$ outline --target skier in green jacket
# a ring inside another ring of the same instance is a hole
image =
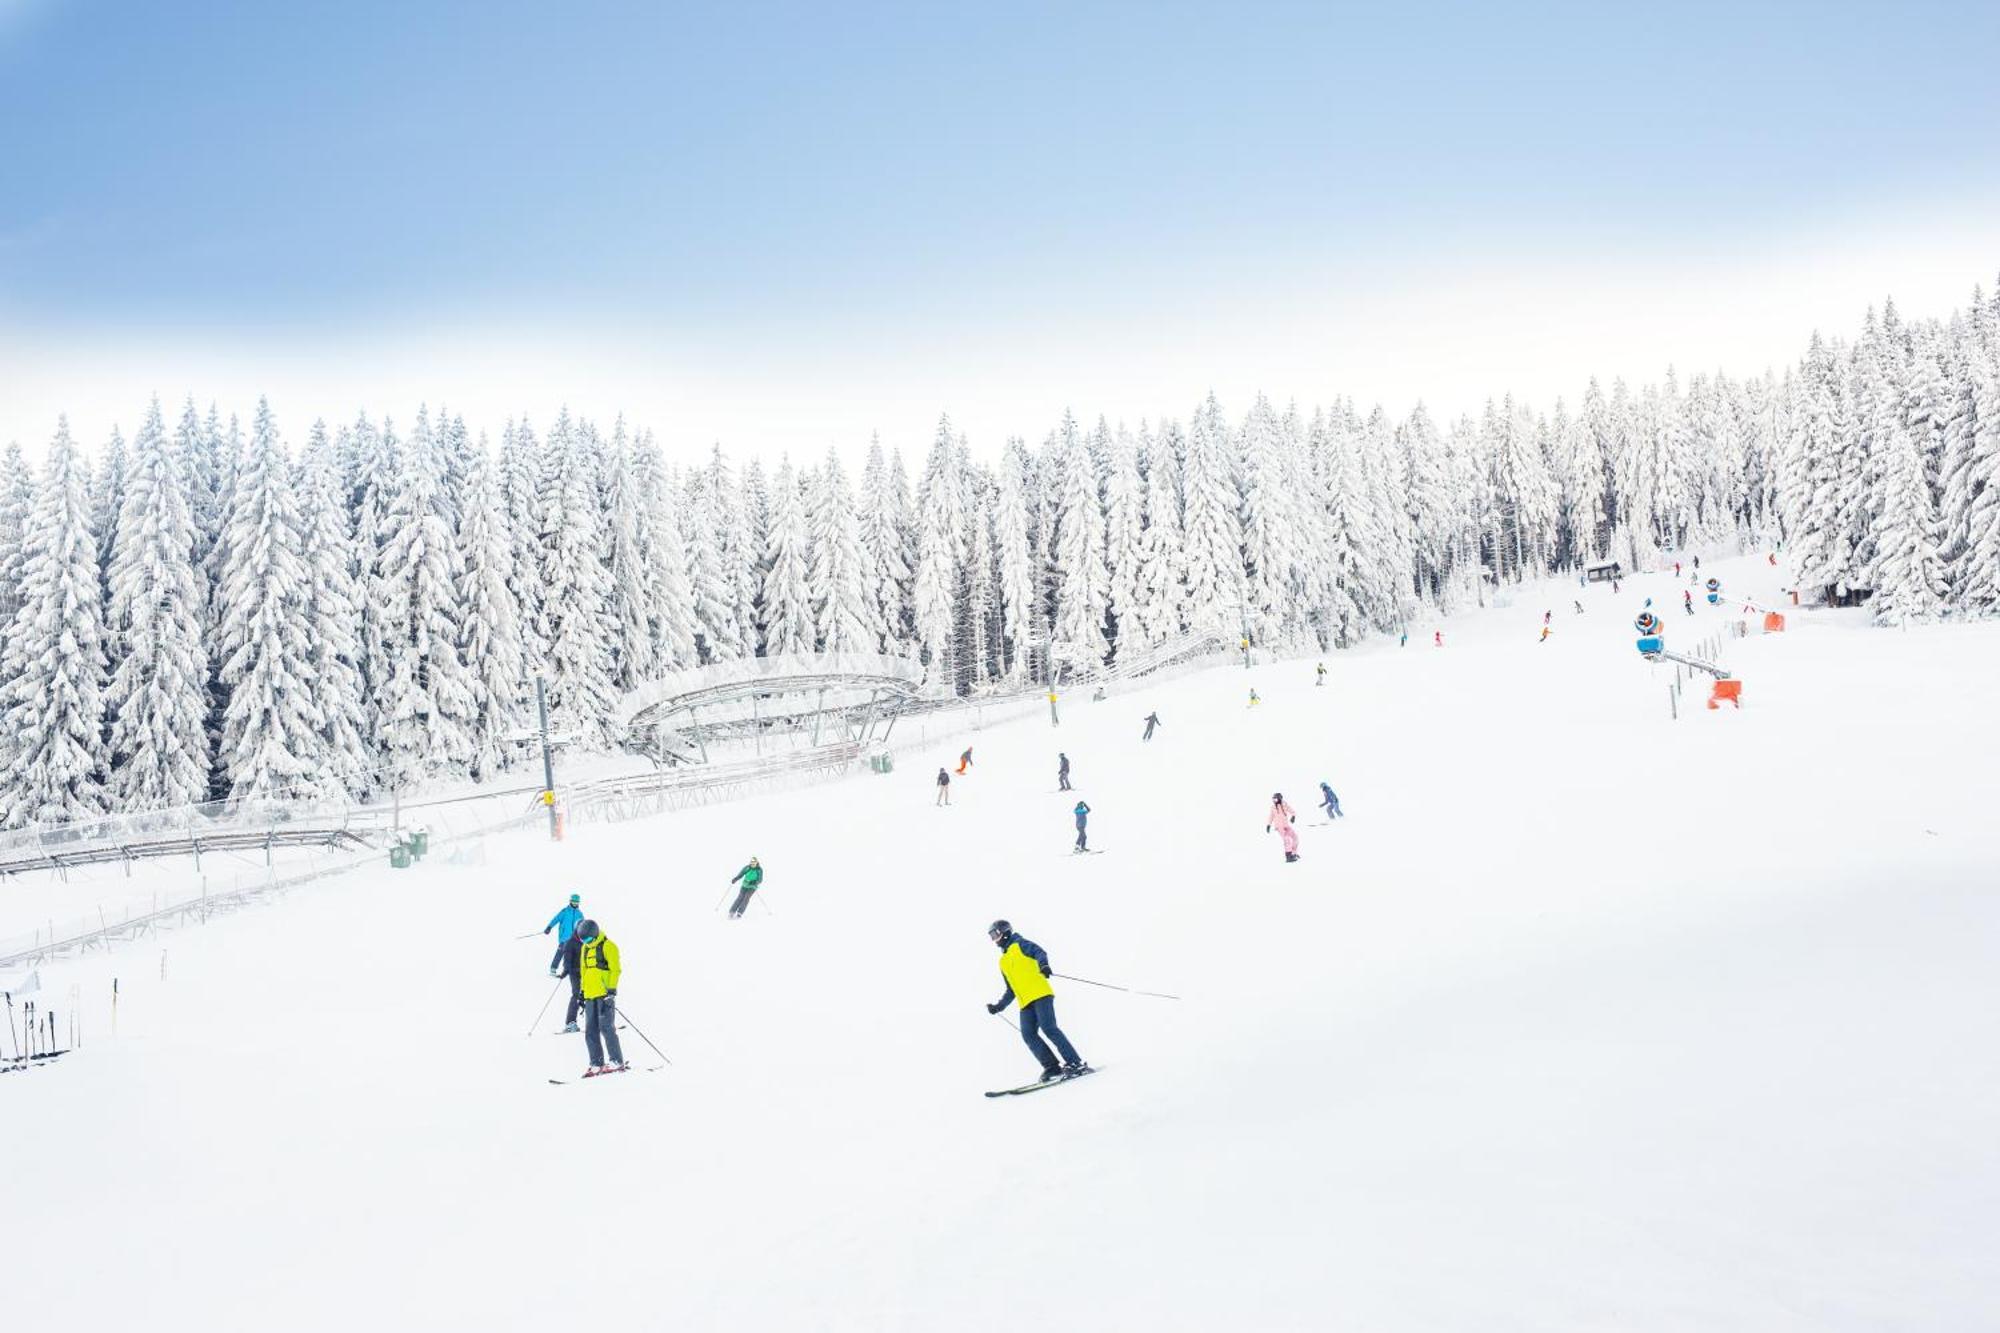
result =
[[[732,885],[740,882],[740,890],[728,914],[730,919],[738,919],[743,915],[752,896],[761,883],[763,874],[759,860],[754,856],[731,880]]]

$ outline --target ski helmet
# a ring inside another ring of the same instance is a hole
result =
[[[578,932],[578,937],[585,940],[594,939],[600,934],[599,926],[595,921],[586,919],[582,922]]]
[[[989,938],[998,944],[1012,935],[1012,926],[1006,919],[995,920],[988,929]]]

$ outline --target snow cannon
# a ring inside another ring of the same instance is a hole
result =
[[[1717,605],[1720,599],[1721,583],[1718,578],[1710,577],[1706,582],[1706,599],[1710,605]]]
[[[1665,649],[1662,623],[1656,614],[1649,610],[1640,613],[1634,620],[1634,626],[1641,636],[1635,645],[1641,655],[1650,660],[1656,660]]]

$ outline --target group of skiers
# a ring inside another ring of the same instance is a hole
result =
[[[574,893],[543,930],[544,935],[557,932],[558,943],[550,974],[570,979],[570,997],[563,1032],[577,1033],[579,1011],[585,1019],[584,1033],[589,1062],[585,1078],[628,1070],[617,1033],[616,999],[621,970],[618,946],[603,933],[597,922],[583,915],[579,895]]]

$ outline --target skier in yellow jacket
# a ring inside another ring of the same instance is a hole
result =
[[[989,928],[989,937],[1001,951],[999,966],[1007,988],[1000,999],[987,1007],[989,1012],[997,1015],[1011,1002],[1018,1001],[1020,1008],[1020,1030],[1024,1041],[1043,1066],[1042,1081],[1083,1074],[1090,1070],[1057,1024],[1050,978],[1051,968],[1046,952],[1033,942],[1015,934],[1009,922],[998,919]],[[1061,1053],[1062,1063],[1041,1038],[1044,1034]]]
[[[590,1066],[584,1077],[624,1071],[629,1068],[623,1058],[621,1044],[617,1036],[616,997],[622,969],[617,945],[603,934],[595,920],[585,920],[576,935],[581,942],[579,968],[585,1011],[585,1034]],[[609,1063],[604,1058],[608,1049]]]

